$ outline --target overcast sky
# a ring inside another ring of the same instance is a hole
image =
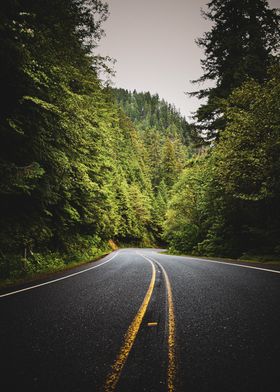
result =
[[[115,86],[138,91],[149,91],[153,93],[158,93],[160,97],[172,104],[188,118],[199,105],[198,99],[185,96],[185,92],[194,90],[196,87],[189,81],[201,77],[202,71],[200,65],[200,60],[203,55],[202,51],[195,43],[195,39],[202,36],[205,31],[209,30],[210,24],[201,15],[200,9],[205,7],[207,0],[108,0],[110,16],[104,25],[106,36],[101,41],[97,51],[101,54],[110,56],[117,60],[115,67],[116,75],[113,81]],[[269,0],[271,7],[280,7],[280,0]]]

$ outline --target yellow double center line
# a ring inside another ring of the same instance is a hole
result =
[[[173,300],[172,291],[170,281],[165,269],[160,263],[155,260],[151,258],[161,269],[163,273],[165,280],[167,290],[168,308],[168,371],[167,375],[168,387],[168,392],[175,392],[176,363],[175,346],[175,316]],[[150,259],[144,257],[148,260]]]
[[[165,279],[167,291],[168,305],[168,324],[169,328],[168,332],[168,374],[167,378],[168,384],[168,392],[175,392],[175,376],[176,372],[175,357],[175,323],[174,308],[171,287],[169,279],[165,270],[161,265],[154,260],[151,260],[142,254],[141,256],[149,261],[152,267],[152,276],[148,290],[137,314],[126,332],[123,345],[120,351],[109,375],[106,380],[104,388],[104,392],[113,392],[119,380],[122,371],[135,340],[150,301],[153,291],[155,285],[156,271],[153,261],[155,261],[159,266],[162,269]]]
[[[138,312],[127,331],[125,336],[124,343],[121,349],[115,362],[112,367],[112,370],[107,379],[105,385],[105,392],[110,392],[114,391],[120,377],[120,375],[134,342],[147,309],[149,303],[151,298],[155,283],[156,274],[156,270],[154,264],[149,260],[152,266],[152,276],[149,287],[141,306]]]

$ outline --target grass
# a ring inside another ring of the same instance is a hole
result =
[[[79,266],[98,261],[102,258],[111,253],[111,250],[105,250],[100,252],[94,256],[81,260],[77,260],[66,262],[62,258],[58,259],[58,258],[52,260],[51,262],[42,264],[37,268],[18,271],[15,275],[8,278],[4,278],[0,279],[0,288],[5,288],[13,286],[20,284],[28,283],[40,279],[46,278],[55,274],[56,273],[65,271],[70,270]]]

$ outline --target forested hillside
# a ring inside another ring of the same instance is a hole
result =
[[[108,240],[127,244],[154,245],[161,240],[162,229],[169,189],[177,179],[185,164],[189,151],[183,142],[187,136],[187,125],[174,110],[163,106],[167,117],[172,113],[172,119],[162,117],[160,128],[150,126],[150,118],[145,106],[152,97],[148,94],[142,108],[142,120],[147,122],[147,127],[140,128],[127,117],[110,89],[103,87],[97,75],[98,67],[102,67],[102,59],[93,55],[96,44],[102,34],[101,23],[107,18],[107,6],[99,0],[91,1],[91,7],[85,2],[68,1],[58,0],[47,2],[35,0],[29,1],[5,2],[1,4],[1,127],[0,166],[1,178],[0,201],[1,226],[0,241],[1,276],[10,278],[28,272],[59,268],[64,262],[89,259],[108,250]],[[158,107],[163,105],[156,99]]]
[[[135,89],[133,92],[119,88],[115,88],[113,92],[119,104],[123,110],[139,130],[143,132],[153,129],[157,130],[161,135],[161,137],[178,137],[186,146],[190,146],[192,143],[193,130],[186,120],[175,107],[164,100],[159,98],[158,94],[153,95],[148,92],[137,92]]]
[[[163,229],[168,203],[173,185],[177,182],[180,175],[187,164],[187,160],[195,154],[195,140],[193,128],[188,124],[186,120],[174,107],[163,100],[157,95],[152,95],[148,92],[133,92],[122,89],[113,89],[112,93],[115,98],[118,105],[131,120],[142,142],[142,149],[145,161],[149,171],[154,198],[152,209],[154,236],[158,243],[162,243],[163,237]]]
[[[167,186],[169,190],[177,180],[179,175],[186,163],[186,159],[191,157],[195,152],[193,130],[186,120],[174,107],[163,100],[157,95],[152,95],[148,92],[144,93],[135,91],[131,92],[123,89],[114,89],[113,93],[118,104],[121,108],[131,120],[138,131],[147,152],[147,163],[150,169],[152,183],[155,191],[160,186]]]
[[[1,81],[0,208],[0,277],[11,279],[36,271],[54,270],[71,261],[87,260],[109,251],[108,243],[144,246],[160,245],[164,241],[176,252],[239,257],[245,254],[277,258],[280,254],[280,109],[279,24],[279,13],[269,8],[266,1],[240,1],[237,9],[235,0],[226,1],[212,0],[205,15],[213,22],[212,30],[197,42],[206,50],[202,63],[204,74],[199,81],[216,80],[216,87],[196,91],[197,96],[206,99],[196,113],[193,124],[189,125],[175,108],[154,94],[110,88],[99,79],[99,71],[106,68],[105,60],[95,54],[98,42],[103,35],[102,26],[108,15],[108,7],[103,1],[43,0],[19,0],[0,2],[0,77]]]

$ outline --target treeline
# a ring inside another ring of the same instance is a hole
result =
[[[167,209],[168,203],[173,185],[177,182],[183,170],[186,166],[187,160],[196,152],[194,130],[187,122],[183,116],[171,105],[159,98],[158,94],[152,95],[148,92],[129,91],[124,89],[113,89],[112,92],[119,106],[132,121],[142,142],[142,154],[148,168],[154,197],[154,202],[152,206],[152,213],[154,225],[153,228],[154,237],[157,243],[166,245],[166,241],[163,235],[163,230]]]
[[[108,240],[128,244],[153,245],[160,241],[169,190],[183,169],[187,153],[181,129],[163,134],[175,122],[179,123],[179,118],[174,111],[172,123],[167,117],[159,130],[155,124],[154,132],[160,140],[160,146],[153,138],[153,133],[146,138],[125,114],[118,104],[114,92],[102,85],[98,77],[98,70],[104,66],[103,59],[93,55],[95,47],[102,34],[101,24],[107,17],[107,5],[100,1],[51,0],[47,2],[41,0],[17,1],[2,2],[0,6],[1,90],[0,199],[0,274],[2,278],[11,278],[28,272],[59,268],[64,262],[89,259],[108,250]],[[156,99],[154,106],[164,106]],[[148,128],[142,131],[148,136]],[[147,94],[146,102],[152,98]]]
[[[147,155],[146,160],[150,170],[152,184],[155,191],[161,186],[170,189],[177,180],[179,175],[186,164],[186,159],[191,157],[195,152],[193,128],[189,125],[184,117],[171,105],[159,98],[158,94],[152,95],[148,92],[133,92],[122,89],[113,89],[113,93],[116,98],[117,103],[131,120],[138,131],[139,135],[143,141]]]
[[[264,0],[228,1],[212,0],[205,15],[212,21],[212,28],[199,42],[206,52],[202,63],[204,74],[199,81],[216,80],[216,86],[194,93],[205,102],[197,111],[194,124],[189,125],[176,109],[154,94],[104,87],[98,76],[100,70],[107,69],[106,61],[93,53],[103,32],[102,25],[108,14],[107,4],[99,0],[13,0],[0,3],[0,17],[1,140],[0,147],[0,278],[14,278],[23,274],[58,268],[71,261],[86,260],[108,251],[108,242],[141,246],[159,245],[166,241],[173,251],[206,255],[240,257],[258,256],[271,258],[280,256],[280,71],[278,53],[280,39],[279,16]]]
[[[113,89],[113,91],[118,103],[137,128],[142,132],[149,131],[154,129],[158,131],[161,137],[178,137],[186,145],[190,147],[193,142],[194,130],[177,109],[163,99],[160,99],[158,94],[153,95],[149,92],[137,92],[135,89],[133,92],[119,88]]]
[[[209,3],[205,16],[212,21],[214,27],[197,42],[204,48],[205,58],[201,61],[205,73],[199,81],[216,80],[216,87],[200,90],[194,94],[201,98],[206,98],[205,102],[198,110],[195,116],[197,130],[207,141],[204,152],[190,160],[178,183],[174,187],[165,225],[165,235],[172,248],[180,252],[214,256],[272,259],[280,257],[280,76],[280,70],[278,54],[280,33],[279,13],[275,10],[270,9],[266,1],[225,1],[214,0]]]

